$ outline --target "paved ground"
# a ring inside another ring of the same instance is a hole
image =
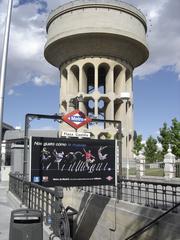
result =
[[[10,215],[12,210],[13,210],[10,206],[10,205],[8,201],[7,195],[8,187],[8,183],[6,182],[0,182],[0,240],[8,240],[9,238],[9,231]]]

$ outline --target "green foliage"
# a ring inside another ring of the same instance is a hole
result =
[[[159,129],[160,133],[156,140],[151,136],[147,139],[146,144],[147,145],[142,144],[142,135],[136,135],[136,137],[134,141],[134,145],[133,152],[138,156],[140,149],[141,151],[144,147],[145,153],[146,163],[150,163],[158,161],[163,161],[164,157],[165,153],[166,154],[170,144],[172,149],[172,153],[177,157],[175,158],[180,158],[180,122],[175,118],[174,118],[170,127],[166,124],[168,123],[163,123],[163,127]],[[162,146],[162,151],[158,150],[157,145],[157,139]]]
[[[157,137],[158,141],[161,143],[162,147],[162,156],[164,156],[167,152],[170,142],[171,137],[170,130],[167,125],[167,123],[164,123],[162,128],[158,129],[160,130],[160,136]]]
[[[179,123],[175,117],[172,121],[172,126],[170,127],[171,143],[172,149],[172,153],[178,158],[180,158],[180,121]]]
[[[144,148],[145,152],[144,152],[146,163],[152,163],[156,161],[157,159],[157,140],[155,139],[151,136],[147,139],[146,144]]]
[[[143,148],[144,146],[144,144],[142,144],[142,135],[137,135],[135,140],[134,143],[133,153],[137,155],[139,154],[139,150],[140,152]]]
[[[156,154],[156,161],[161,162],[163,161],[164,157],[162,153],[162,151],[158,150]]]
[[[172,126],[168,127],[166,123],[164,123],[162,128],[160,128],[160,136],[158,136],[158,141],[161,143],[162,147],[162,151],[161,153],[163,157],[167,152],[170,143],[172,148],[172,152],[178,159],[180,156],[180,122],[175,118],[173,119],[172,120]]]

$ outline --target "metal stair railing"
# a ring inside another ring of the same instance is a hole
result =
[[[164,217],[169,213],[173,211],[175,209],[180,206],[180,202],[178,203],[168,210],[146,225],[138,230],[134,233],[125,239],[126,240],[133,240],[140,236],[142,234],[146,231],[153,227],[156,224]]]
[[[73,208],[69,206],[66,208],[64,207],[62,202],[63,196],[63,187],[57,187],[53,190],[25,180],[24,179],[22,174],[14,174],[10,173],[9,184],[9,191],[13,193],[24,205],[30,209],[36,210],[40,210],[43,215],[44,223],[49,226],[53,233],[49,237],[49,239],[54,239],[54,237],[58,237],[62,240],[70,240],[71,236],[69,220],[72,220],[73,215],[77,214],[77,211]]]

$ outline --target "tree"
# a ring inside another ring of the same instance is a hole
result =
[[[133,152],[135,155],[138,155],[141,150],[143,149],[144,145],[143,143],[142,145],[142,135],[137,135],[134,141],[134,145]]]
[[[166,153],[167,155],[167,152],[169,145],[171,142],[171,135],[170,130],[167,125],[167,123],[164,123],[162,128],[158,129],[160,130],[160,136],[157,137],[158,141],[161,143],[162,147],[162,156],[163,158]]]
[[[158,141],[161,143],[162,147],[162,156],[164,157],[165,153],[166,154],[170,144],[172,148],[172,153],[178,158],[180,158],[180,122],[175,118],[173,119],[172,120],[172,124],[169,128],[166,123],[164,123],[162,128],[160,128],[160,136],[158,136]]]
[[[157,140],[155,139],[151,136],[147,139],[146,144],[144,148],[145,152],[144,152],[146,163],[151,163],[156,162],[157,158],[157,149],[158,151],[157,144]]]
[[[172,120],[172,126],[170,128],[171,143],[172,149],[172,153],[178,158],[180,158],[180,122],[176,120],[178,119],[175,118],[173,119]]]

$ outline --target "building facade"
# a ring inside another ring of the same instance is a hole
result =
[[[139,10],[132,6],[123,2],[115,0],[77,0],[61,6],[54,10],[50,15],[47,22],[47,33],[48,37],[44,52],[45,57],[48,62],[60,69],[60,113],[68,113],[74,109],[70,104],[71,99],[81,96],[82,100],[79,103],[79,109],[90,117],[108,120],[117,120],[122,122],[122,131],[123,135],[122,154],[123,159],[132,158],[133,138],[134,133],[133,120],[133,72],[134,68],[144,63],[149,55],[146,39],[147,26],[145,17]],[[96,124],[89,124],[77,131],[91,132],[93,138],[115,138],[117,133],[117,126],[106,123],[100,123]],[[74,130],[65,123],[62,123],[61,130],[72,131]]]

